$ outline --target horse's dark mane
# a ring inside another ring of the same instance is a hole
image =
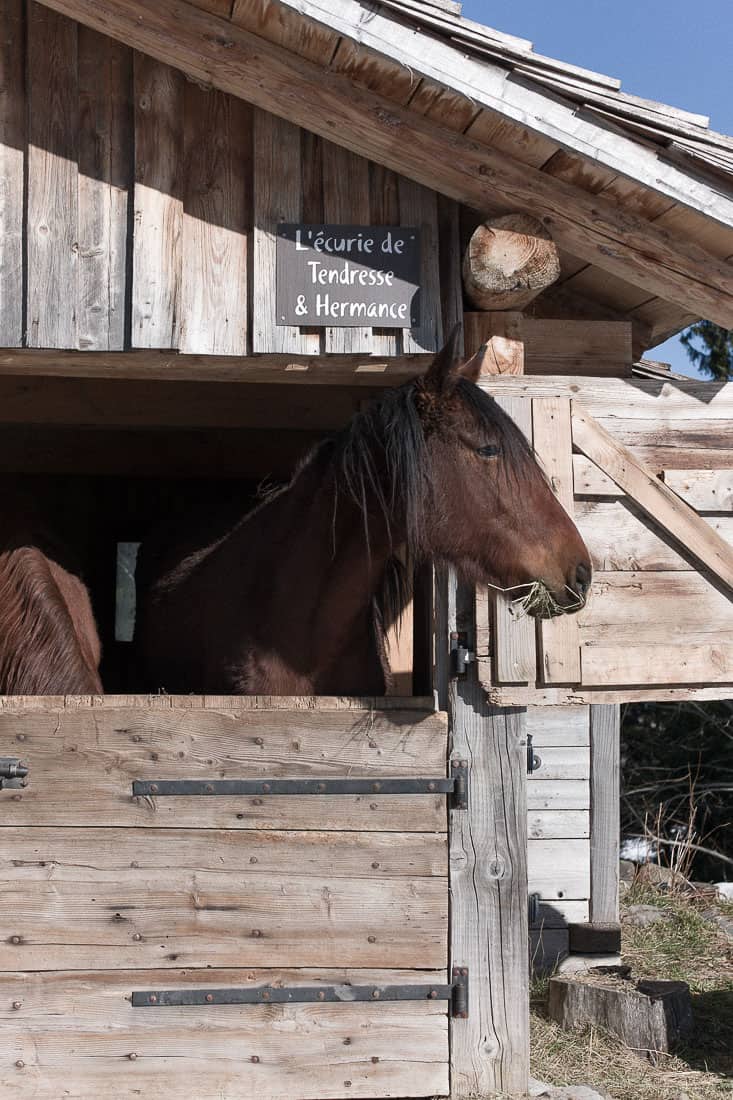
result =
[[[423,544],[422,516],[425,512],[425,501],[432,488],[426,454],[426,434],[435,429],[428,415],[426,424],[420,411],[427,395],[423,382],[419,379],[386,392],[359,413],[333,442],[332,460],[339,490],[346,493],[360,510],[366,534],[368,527],[370,500],[382,514],[390,530],[390,517],[403,517],[408,553],[413,558],[420,558]],[[523,479],[536,472],[531,449],[525,437],[510,418],[491,397],[470,381],[461,378],[455,383],[453,394],[466,407],[479,427],[491,433],[501,445],[505,466],[520,487]]]

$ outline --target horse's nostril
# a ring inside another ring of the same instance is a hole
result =
[[[591,575],[591,569],[584,563],[579,563],[576,568],[575,579],[576,583],[575,588],[581,596],[585,596],[590,585]]]

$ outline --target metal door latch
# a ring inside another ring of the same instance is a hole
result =
[[[28,766],[18,758],[0,757],[0,789],[17,789],[27,787]]]
[[[465,675],[467,671],[468,664],[476,660],[476,654],[469,649],[468,634],[464,631],[456,631],[451,633],[450,640],[451,675],[454,677]]]
[[[542,763],[541,757],[533,750],[533,743],[532,734],[527,734],[527,774],[531,775],[539,769]]]

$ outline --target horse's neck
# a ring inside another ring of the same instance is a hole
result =
[[[302,632],[302,643],[311,654],[314,671],[330,668],[361,639],[365,645],[371,630],[373,600],[383,581],[386,566],[392,551],[392,539],[400,533],[399,517],[390,517],[391,527],[378,507],[366,502],[366,524],[361,509],[343,492],[336,494],[333,470],[313,464],[304,468],[290,487],[266,508],[274,510],[266,522],[274,527],[278,546],[276,568],[272,568],[268,616],[274,634],[286,622],[290,631]],[[376,639],[377,651],[381,640]]]

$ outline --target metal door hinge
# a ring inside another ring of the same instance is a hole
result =
[[[469,639],[467,631],[455,631],[450,634],[450,649],[451,671],[452,677],[462,676],[466,674],[468,664],[476,660],[476,653],[469,648]]]
[[[541,767],[542,761],[540,756],[534,751],[532,734],[527,734],[527,772],[530,776]]]
[[[449,795],[451,808],[466,809],[468,799],[467,760],[452,760],[450,777],[382,778],[292,778],[165,780],[134,780],[132,784],[132,796],[162,797],[175,796],[323,796],[368,795],[390,796],[395,795],[443,794]]]
[[[541,893],[530,893],[528,900],[528,921],[530,930],[539,924]]]
[[[451,1017],[467,1018],[469,1005],[468,996],[468,968],[454,966],[452,984],[354,985],[348,984],[295,987],[270,985],[251,987],[179,989],[173,990],[133,991],[130,1001],[133,1008],[198,1007],[259,1004],[330,1003],[352,1004],[356,1002],[444,1000],[449,1002]]]
[[[27,787],[27,778],[29,770],[28,766],[18,758],[0,757],[0,789],[17,789]]]

